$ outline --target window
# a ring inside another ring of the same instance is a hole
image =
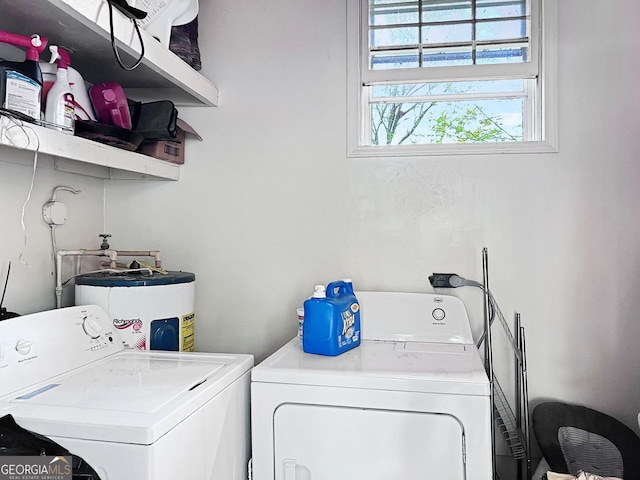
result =
[[[348,0],[349,149],[352,156],[364,156],[556,151],[555,50],[556,27],[555,0]]]

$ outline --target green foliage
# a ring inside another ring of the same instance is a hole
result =
[[[506,131],[500,124],[500,118],[491,118],[484,112],[480,106],[476,105],[462,110],[454,107],[449,110],[445,110],[436,118],[431,127],[434,143],[442,143],[447,139],[458,143],[475,142],[494,142],[517,141],[518,139]]]
[[[393,102],[392,99],[399,97],[425,96],[431,94],[431,87],[423,85],[392,85],[387,87],[386,95],[390,100],[386,103],[377,103],[373,105],[372,116],[372,145],[388,144],[425,143],[429,144],[452,143],[521,141],[502,126],[502,119],[498,116],[489,116],[479,105],[472,102],[453,102],[442,104],[421,101],[411,102]]]

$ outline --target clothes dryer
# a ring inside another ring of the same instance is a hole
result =
[[[363,339],[359,347],[336,357],[304,354],[298,337],[292,340],[252,370],[252,412],[253,480],[379,480],[402,479],[486,480],[492,479],[490,385],[472,335],[466,310],[459,298],[443,295],[379,292],[358,292]]]
[[[83,457],[98,473],[102,480],[174,480],[179,478],[205,480],[246,480],[250,450],[249,413],[250,370],[253,365],[253,356],[235,354],[156,352],[125,349],[112,321],[100,306],[86,305],[32,314],[0,322],[0,416],[11,414],[20,426],[51,438],[73,453]]]

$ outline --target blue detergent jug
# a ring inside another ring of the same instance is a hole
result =
[[[351,280],[342,280],[327,284],[326,297],[318,285],[315,294],[304,302],[304,317],[302,341],[304,352],[330,356],[336,356],[360,345],[360,310],[358,301],[353,291]]]

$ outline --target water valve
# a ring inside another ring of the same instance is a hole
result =
[[[112,236],[110,235],[112,234],[99,234],[98,236],[102,238],[102,242],[100,246],[101,251],[102,250],[106,250],[110,248],[110,246],[107,239]]]

